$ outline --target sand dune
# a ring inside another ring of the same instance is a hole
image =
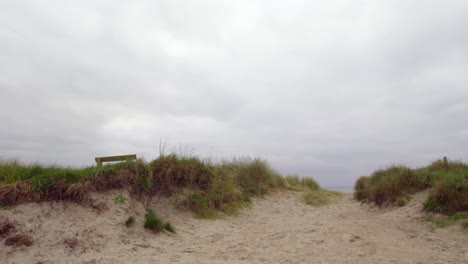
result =
[[[243,210],[239,216],[216,220],[194,220],[190,213],[175,209],[167,200],[152,201],[151,206],[163,219],[171,222],[177,230],[176,236],[166,233],[155,234],[142,228],[145,209],[140,202],[129,200],[121,204],[111,201],[118,194],[127,195],[124,191],[96,195],[97,209],[61,202],[20,205],[10,209],[0,211],[1,217],[15,221],[19,232],[31,235],[34,240],[33,246],[16,248],[4,245],[4,238],[0,242],[0,263],[284,263],[468,263],[468,236],[456,226],[431,232],[430,224],[421,222],[420,201],[425,194],[418,194],[406,207],[382,210],[373,209],[352,200],[348,194],[335,204],[323,207],[312,207],[302,203],[297,193],[283,192],[255,200],[251,208]],[[136,225],[130,228],[125,227],[124,222],[129,215],[136,215]]]

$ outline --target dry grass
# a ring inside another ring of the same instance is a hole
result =
[[[322,206],[330,204],[334,202],[344,195],[343,194],[338,192],[321,189],[319,190],[315,190],[306,192],[303,196],[303,200],[306,204],[314,206]]]
[[[18,247],[23,246],[30,246],[33,244],[33,240],[30,236],[22,234],[19,234],[8,237],[5,241],[5,245]]]
[[[17,228],[15,226],[10,220],[6,219],[1,222],[0,223],[0,238],[8,236],[8,235]]]

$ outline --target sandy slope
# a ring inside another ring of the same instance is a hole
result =
[[[74,204],[52,203],[20,205],[12,209],[0,211],[1,215],[22,224],[21,232],[29,233],[36,240],[32,247],[15,249],[0,242],[0,263],[92,263],[468,263],[468,234],[461,232],[457,226],[432,232],[429,224],[420,222],[420,204],[423,194],[418,195],[407,207],[383,211],[371,209],[352,200],[349,194],[335,204],[319,208],[310,207],[300,202],[296,193],[280,193],[255,201],[252,208],[244,210],[240,216],[217,220],[195,220],[189,213],[176,210],[166,201],[152,202],[151,206],[163,219],[171,221],[178,231],[177,235],[151,233],[141,228],[144,209],[141,203],[128,201],[123,204],[115,204],[111,199],[120,192],[95,196],[99,200],[105,202],[110,209],[100,212],[96,209],[82,207]],[[128,229],[122,224],[130,214],[138,214],[136,226]],[[78,244],[72,248],[64,244],[64,239],[77,238]]]

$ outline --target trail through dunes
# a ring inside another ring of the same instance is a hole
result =
[[[150,206],[165,220],[170,221],[177,230],[176,236],[165,233],[155,234],[142,228],[144,209],[141,203],[129,200],[123,203],[116,203],[111,199],[122,192],[113,192],[105,195],[96,195],[96,200],[102,203],[98,209],[89,208],[63,202],[21,205],[0,212],[0,217],[7,217],[16,223],[18,231],[30,235],[34,240],[33,246],[16,248],[4,245],[4,237],[0,242],[0,263],[215,263],[458,263],[468,263],[468,234],[460,230],[459,225],[431,232],[430,224],[421,222],[420,202],[425,193],[418,194],[406,207],[381,210],[359,204],[347,195],[334,204],[322,207],[312,207],[300,202],[300,193],[283,192],[255,200],[250,208],[242,211],[239,216],[215,220],[194,220],[190,213],[176,209],[165,200],[153,201]],[[126,228],[124,222],[129,215],[135,215],[136,221],[134,227]]]

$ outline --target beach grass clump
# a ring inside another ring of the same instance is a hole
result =
[[[169,231],[167,232],[175,233],[175,229],[173,227],[170,223],[164,221],[158,217],[154,211],[150,209],[145,215],[144,228],[151,230],[156,233],[160,232],[164,230]]]
[[[125,222],[125,224],[128,228],[129,227],[133,225],[135,221],[135,217],[134,216],[130,216],[130,218],[129,216]]]
[[[359,200],[364,200],[368,202],[373,202],[378,205],[381,206],[387,203],[391,204],[396,202],[398,197],[411,194],[429,187],[413,170],[403,166],[393,166],[386,169],[374,172],[370,177],[362,177],[355,183],[355,197]]]
[[[203,190],[207,190],[210,186],[214,177],[213,170],[210,165],[196,157],[188,157],[178,156],[175,154],[161,156],[150,164],[152,171],[152,193],[159,193],[167,195],[173,194],[182,188],[186,187],[195,188]]]
[[[124,196],[120,195],[119,195],[115,197],[114,197],[113,201],[115,202],[113,203],[123,203],[127,200],[126,199]]]
[[[231,215],[235,214],[239,209],[247,205],[251,200],[243,194],[239,187],[237,187],[233,181],[233,179],[225,175],[219,175],[214,178],[212,184],[209,189],[205,191],[197,190],[186,190],[182,192],[182,197],[177,204],[192,211],[200,218],[215,218],[218,216],[218,212],[222,212]]]
[[[426,210],[440,213],[451,214],[456,213],[454,212],[468,211],[468,169],[466,172],[462,170],[453,170],[455,171],[443,172],[430,191],[429,197],[423,204]]]
[[[430,189],[430,195],[424,203],[424,208],[428,211],[447,214],[452,214],[456,212],[468,211],[468,165],[461,162],[455,162],[445,159],[435,161],[426,167],[416,169],[412,169],[402,166],[392,166],[383,170],[378,170],[368,177],[362,177],[358,179],[355,185],[355,191],[354,196],[357,200],[367,202],[372,202],[379,206],[394,204],[401,206],[405,204],[403,197],[407,198],[412,194],[420,190]]]
[[[339,198],[344,194],[334,191],[327,190],[323,189],[319,189],[321,190],[315,190],[307,191],[302,197],[304,202],[309,205],[316,206],[321,206],[330,204],[337,200]]]
[[[239,186],[243,193],[248,196],[262,196],[272,190],[286,187],[283,177],[276,171],[264,160],[257,158],[254,159],[246,158],[238,159],[224,164],[221,168],[226,174],[231,176],[237,186]]]
[[[398,198],[397,196],[396,202],[395,202],[397,206],[401,207],[405,206],[408,202],[408,197],[404,196],[399,196]]]
[[[135,192],[141,188],[136,185],[140,173],[145,176],[145,166],[144,161],[138,160],[106,165],[101,167],[94,166],[83,168],[70,168],[54,166],[44,166],[36,164],[26,165],[16,161],[6,162],[0,162],[0,205],[5,206],[13,205],[26,202],[59,200],[66,200],[81,203],[86,201],[88,194],[92,191],[104,191],[115,189],[128,188]]]
[[[285,179],[289,186],[287,187],[291,190],[296,191],[318,190],[320,189],[320,187],[318,183],[312,178],[305,177],[301,178],[298,177],[300,176],[294,175],[289,175],[285,177]]]
[[[456,213],[450,216],[440,215],[428,215],[423,217],[423,221],[427,222],[431,222],[436,228],[443,228],[451,226],[456,224],[463,220],[468,219],[468,212],[463,212],[459,213]],[[462,228],[464,228],[464,224],[468,222],[468,221],[463,221],[462,224]]]

